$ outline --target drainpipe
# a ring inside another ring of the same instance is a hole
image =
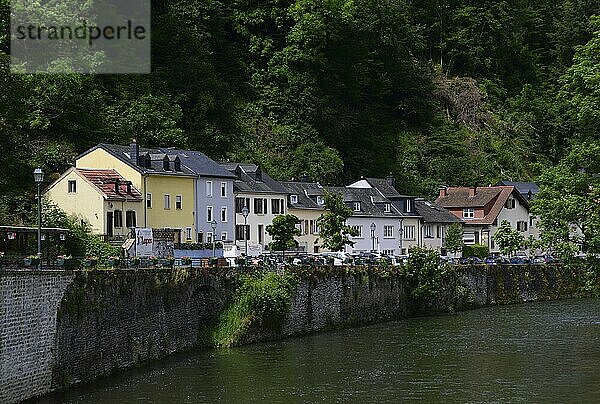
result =
[[[194,180],[194,189],[193,202],[194,210],[193,214],[194,218],[194,231],[195,233],[193,239],[197,242],[199,242],[198,237],[199,220],[199,216],[197,212],[199,211],[199,201],[198,188],[199,176],[197,176]]]
[[[147,177],[144,173],[143,178],[143,192],[144,220],[144,228],[147,228],[147,185],[146,183]]]

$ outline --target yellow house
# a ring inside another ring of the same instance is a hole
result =
[[[119,236],[124,237],[128,236],[131,228],[135,228],[139,218],[143,211],[143,197],[137,188],[113,169],[83,169],[71,168],[47,188],[43,196],[58,206],[67,213],[74,215],[90,224],[92,233],[109,237]]]
[[[191,241],[196,233],[195,218],[195,187],[197,175],[181,163],[180,157],[176,152],[169,149],[148,149],[140,148],[135,141],[128,146],[105,144],[99,144],[77,157],[76,162],[76,169],[112,169],[119,173],[135,187],[140,190],[144,200],[137,223],[137,227],[160,228],[171,228],[175,230],[175,242]]]

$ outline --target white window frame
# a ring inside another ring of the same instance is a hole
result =
[[[227,223],[225,222],[229,221],[227,219],[227,207],[222,207],[221,210],[221,222]]]
[[[175,202],[175,206],[176,210],[182,210],[183,205],[182,202],[182,195],[176,195]],[[179,204],[179,208],[178,206]]]
[[[212,243],[214,238],[214,236],[212,232],[207,232],[206,235],[206,242],[208,243]]]
[[[192,238],[192,228],[190,227],[186,227],[185,232],[186,230],[186,240],[191,240]]]
[[[317,204],[319,205],[323,205],[325,204],[324,197],[322,196],[317,196]]]
[[[408,199],[406,201],[406,212],[408,213],[412,212],[412,200]]]
[[[207,219],[207,223],[211,223],[214,218],[214,211],[212,206],[207,206],[206,217]]]
[[[222,232],[221,235],[221,241],[226,241],[228,238],[228,233],[226,232]]]
[[[463,208],[463,218],[468,219],[476,218],[475,217],[475,209],[473,208]]]
[[[414,240],[416,239],[415,234],[415,226],[413,225],[408,225],[403,227],[403,240]]]
[[[290,203],[297,204],[298,202],[298,195],[290,195]]]
[[[77,193],[77,181],[75,180],[68,180],[68,193]],[[73,187],[70,186],[73,185]]]
[[[391,213],[391,204],[389,203],[385,203],[384,208],[384,213]]]
[[[221,196],[222,198],[226,198],[227,196],[227,183],[225,182],[221,182]]]
[[[213,182],[211,181],[206,181],[206,196],[208,197],[212,197],[213,195]]]
[[[358,235],[356,236],[354,236],[354,238],[361,239],[363,239],[363,226],[361,225],[356,225],[352,226],[352,229],[358,231]]]
[[[164,209],[166,210],[170,210],[170,194],[164,194]]]
[[[148,209],[152,209],[153,202],[152,199],[152,193],[146,193],[146,208]]]
[[[424,236],[424,238],[434,238],[433,235],[433,228],[431,224],[425,224],[423,228]]]
[[[392,225],[384,225],[383,230],[383,238],[386,239],[393,239],[394,237],[394,226]]]
[[[361,210],[361,203],[359,202],[354,202],[354,209],[352,209],[356,212],[360,212]]]

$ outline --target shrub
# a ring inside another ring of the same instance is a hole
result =
[[[467,245],[463,246],[462,251],[462,253],[463,257],[476,257],[484,259],[485,258],[489,256],[489,248],[484,245],[477,244],[473,245]]]

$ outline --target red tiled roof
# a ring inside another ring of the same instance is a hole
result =
[[[482,218],[464,219],[465,224],[475,224],[488,225],[493,224],[509,197],[516,188],[512,186],[496,186],[492,187],[477,187],[474,196],[469,196],[472,188],[466,187],[450,187],[446,189],[446,196],[440,196],[435,202],[446,209],[459,208],[483,208],[490,203],[494,203],[486,216]]]
[[[128,194],[128,181],[120,175],[117,171],[109,169],[76,169],[77,173],[95,186],[107,199],[114,200],[123,200],[142,201],[142,194],[131,184]],[[116,185],[117,180],[119,184],[117,189]]]

